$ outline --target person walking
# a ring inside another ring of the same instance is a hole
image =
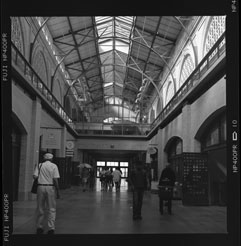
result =
[[[95,172],[93,168],[92,167],[89,171],[89,187],[91,191],[93,191],[95,182]]]
[[[119,167],[118,167],[113,171],[112,175],[113,177],[113,181],[115,185],[116,189],[116,191],[119,191],[120,190],[121,176],[122,175]]]
[[[176,180],[175,173],[172,169],[170,165],[171,164],[167,164],[165,168],[163,170],[160,177],[159,182],[159,210],[162,215],[163,213],[163,201],[166,200],[167,200],[168,213],[171,214],[172,214],[172,207],[173,189],[174,185]]]
[[[81,175],[82,181],[83,191],[84,193],[87,189],[89,179],[89,175],[90,175],[89,171],[87,167],[84,167],[82,170]]]
[[[134,169],[135,170],[131,171],[129,181],[132,188],[133,194],[133,220],[141,220],[142,218],[141,214],[143,199],[145,189],[147,189],[147,175],[144,169],[143,170],[143,166],[142,162],[138,161],[135,165]]]
[[[36,165],[33,175],[34,179],[38,178],[37,198],[36,221],[37,230],[36,231],[37,234],[44,234],[44,225],[45,211],[47,214],[47,224],[48,230],[47,234],[54,234],[55,230],[56,208],[56,198],[58,199],[60,198],[58,180],[60,177],[57,165],[52,162],[53,154],[47,152],[43,157],[45,162]]]
[[[108,189],[112,190],[112,184],[113,180],[112,171],[107,167],[105,175],[106,175],[106,187],[107,191]]]
[[[101,190],[105,190],[106,182],[106,171],[104,167],[103,167],[100,172],[100,178],[101,186]]]

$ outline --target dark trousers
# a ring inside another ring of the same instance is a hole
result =
[[[172,212],[172,199],[169,199],[164,201],[167,201],[168,213],[171,214]],[[161,214],[163,214],[163,204],[164,200],[160,198],[159,199],[159,209]]]
[[[142,188],[135,188],[133,191],[133,217],[140,217],[141,215],[142,202],[143,202],[144,189]]]

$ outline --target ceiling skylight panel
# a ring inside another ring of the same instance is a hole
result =
[[[132,25],[134,20],[134,18],[130,16],[131,17],[125,16],[119,16],[117,17],[116,18],[116,19],[124,22],[130,25]]]
[[[97,16],[96,18],[95,16],[96,24],[98,24],[102,23],[106,21],[112,20],[112,17],[108,16]]]
[[[105,83],[103,84],[104,88],[110,86],[114,85],[113,84],[113,82],[107,82],[109,83]]]
[[[129,50],[129,45],[120,41],[115,41],[115,46],[116,50],[120,51],[124,53],[128,54]]]
[[[97,30],[99,38],[101,38],[112,35],[113,33],[113,27],[111,23],[111,25],[107,24],[103,24],[105,25],[102,25],[98,28],[97,26]]]
[[[101,44],[99,44],[99,52],[102,53],[100,52],[105,52],[109,51],[113,49],[113,40],[109,40],[109,41],[104,42]]]

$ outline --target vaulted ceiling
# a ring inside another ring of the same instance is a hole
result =
[[[191,17],[157,16],[87,16],[77,17],[53,17],[49,18],[46,24],[51,35],[53,42],[66,70],[70,76],[70,80],[79,95],[79,99],[85,107],[89,107],[92,112],[109,104],[118,104],[128,108],[134,110],[136,100],[140,92],[140,88],[144,86],[145,88],[144,98],[152,95],[154,88],[153,84],[149,82],[148,77],[156,84],[159,84],[159,79],[169,59],[178,38],[183,28],[188,22]]]

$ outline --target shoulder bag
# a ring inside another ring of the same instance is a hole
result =
[[[38,175],[39,176],[35,179],[34,179],[31,190],[31,193],[36,194],[37,194],[38,181],[38,177],[39,177],[40,171],[42,164],[41,165],[39,169]]]

